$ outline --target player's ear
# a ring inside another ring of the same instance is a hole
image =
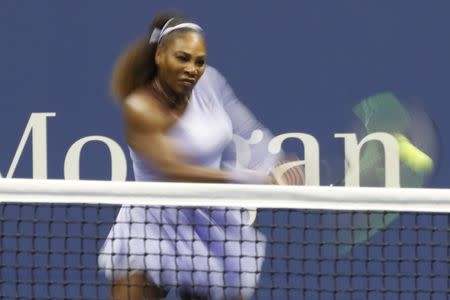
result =
[[[161,49],[162,48],[158,47],[155,54],[155,62],[156,66],[159,66],[161,62],[161,56],[162,54]]]

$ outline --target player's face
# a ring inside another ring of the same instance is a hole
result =
[[[206,46],[203,38],[198,32],[187,32],[181,33],[169,40],[163,47],[159,48],[156,54],[156,61],[158,68],[158,79],[174,92],[178,94],[186,94],[190,93],[197,82],[204,72],[206,65]]]

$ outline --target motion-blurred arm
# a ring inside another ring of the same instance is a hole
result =
[[[219,182],[241,181],[240,177],[233,174],[233,173],[215,169],[203,167],[188,163],[181,154],[177,151],[175,146],[166,133],[169,127],[173,124],[174,120],[154,101],[143,93],[137,93],[128,98],[124,103],[125,131],[127,141],[130,147],[145,160],[157,168],[167,179],[176,181],[199,182]],[[260,182],[269,182],[270,178],[265,176],[261,176],[253,180]],[[246,179],[242,176],[242,180]]]

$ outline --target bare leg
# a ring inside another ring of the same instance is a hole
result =
[[[111,300],[158,300],[165,296],[165,292],[160,288],[153,283],[148,281],[147,277],[142,273],[136,273],[126,278],[117,280],[114,281],[111,288]]]

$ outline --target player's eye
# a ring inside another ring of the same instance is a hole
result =
[[[201,67],[205,64],[205,60],[204,59],[200,59],[196,61],[196,65],[200,67]]]
[[[186,62],[189,61],[189,57],[185,55],[181,55],[177,56],[177,59],[182,62]]]

